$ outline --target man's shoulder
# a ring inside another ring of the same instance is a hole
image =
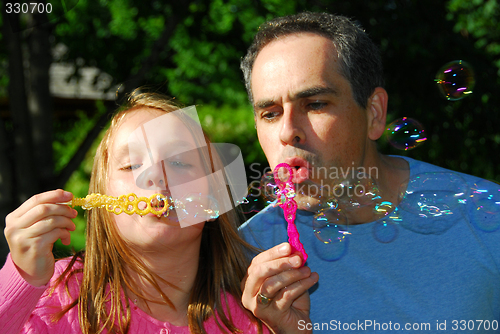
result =
[[[491,182],[487,180],[473,175],[467,174],[449,169],[443,167],[419,160],[414,159],[407,157],[401,156],[397,156],[408,162],[410,167],[410,177],[414,177],[418,175],[430,173],[440,173],[443,175],[453,175],[460,178],[468,184],[472,184],[480,182]]]
[[[278,212],[278,208],[276,207],[272,204],[270,204],[250,218],[239,227],[239,231],[244,231],[257,226],[263,223],[267,220],[272,219],[273,216],[277,216]]]

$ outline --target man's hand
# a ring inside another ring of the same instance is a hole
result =
[[[302,259],[299,254],[291,254],[291,246],[287,243],[283,243],[263,252],[255,257],[247,270],[247,274],[242,283],[242,304],[260,319],[276,334],[306,333],[298,328],[299,319],[309,322],[310,301],[308,291],[319,279],[318,273],[312,272],[309,267],[301,267]]]

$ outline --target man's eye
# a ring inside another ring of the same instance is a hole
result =
[[[312,103],[308,103],[307,106],[309,110],[319,110],[324,109],[327,105],[327,103],[323,102],[310,102]]]
[[[264,112],[261,114],[261,118],[265,120],[271,120],[275,119],[278,115],[278,112],[274,112],[268,111],[266,112]]]

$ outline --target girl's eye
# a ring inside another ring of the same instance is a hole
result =
[[[190,164],[179,161],[169,161],[169,164],[174,167],[181,168],[188,168],[192,166]]]
[[[133,165],[128,165],[122,168],[122,170],[134,170],[139,168],[143,165],[141,164],[131,164]]]

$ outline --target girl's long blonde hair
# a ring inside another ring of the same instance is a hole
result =
[[[158,281],[171,285],[150,270],[121,237],[110,215],[105,209],[88,211],[87,222],[86,251],[74,256],[71,263],[56,283],[60,283],[74,274],[71,268],[75,261],[83,261],[83,277],[78,298],[55,316],[58,320],[71,308],[78,305],[79,319],[83,334],[96,334],[106,330],[110,333],[127,333],[130,327],[131,315],[127,289],[146,301],[157,302],[152,297],[143,295],[135,282],[128,273],[128,269],[136,273],[155,288],[165,304],[175,307],[160,288]],[[202,234],[198,271],[189,301],[188,314],[189,329],[193,333],[206,333],[203,322],[213,316],[221,330],[223,325],[232,332],[240,332],[232,322],[226,293],[233,295],[237,300],[241,300],[241,288],[240,283],[246,272],[249,262],[247,249],[254,249],[240,237],[237,231],[237,224],[243,216],[234,209],[219,216],[215,221],[205,223]],[[130,96],[127,104],[113,118],[96,152],[88,193],[105,193],[108,176],[109,148],[115,132],[128,114],[138,109],[148,108],[167,113],[181,109],[165,96],[155,93],[141,93],[136,90]],[[209,144],[209,156],[205,157],[211,166],[212,172],[223,169],[216,152],[210,152]],[[261,331],[263,325],[248,312],[250,320],[255,322]],[[205,134],[207,145],[209,141]]]

